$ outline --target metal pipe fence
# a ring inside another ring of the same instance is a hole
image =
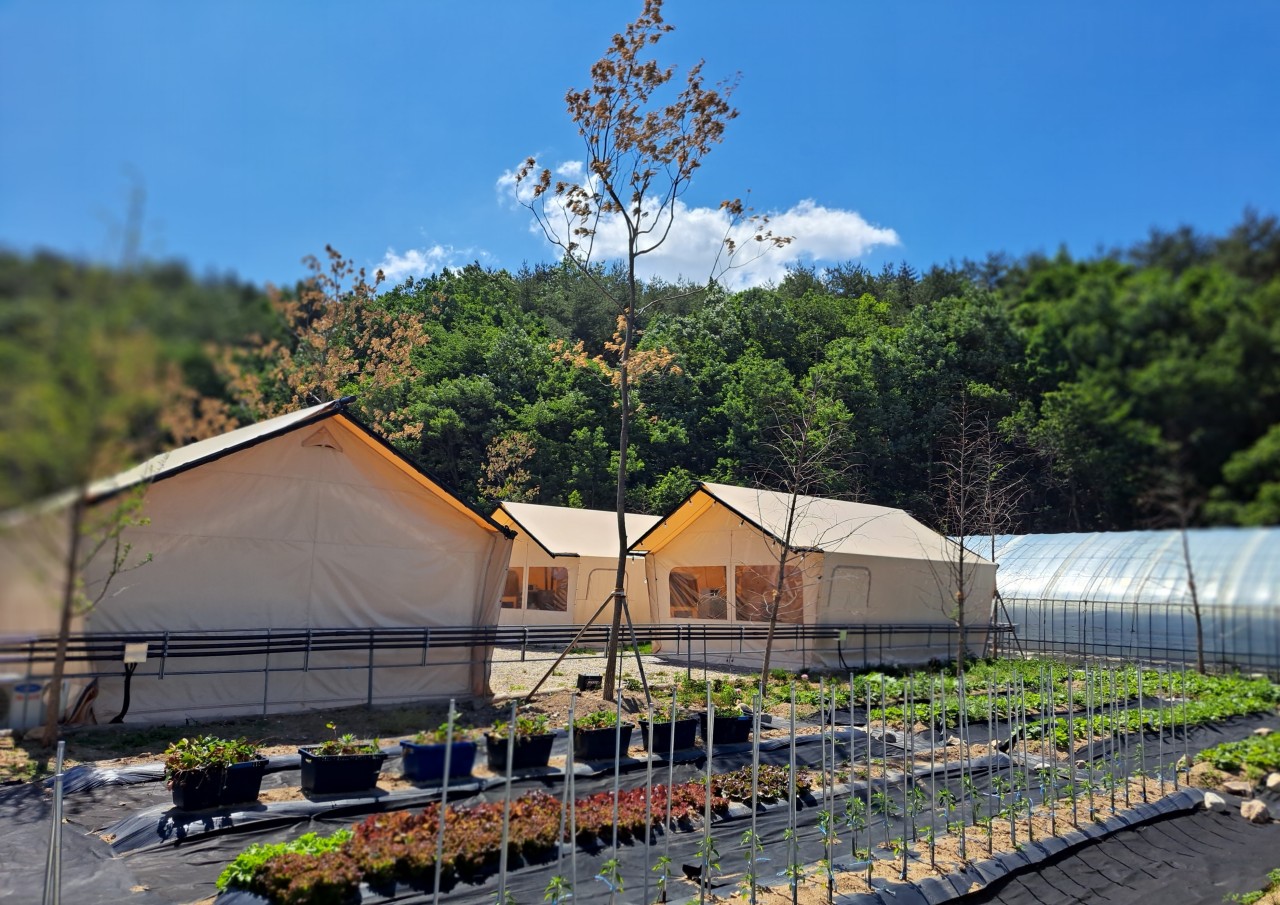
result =
[[[271,697],[272,676],[303,672],[364,670],[368,676],[363,704],[380,700],[375,691],[375,675],[383,670],[471,664],[476,656],[492,659],[494,648],[518,652],[521,661],[549,660],[579,635],[580,625],[516,626],[497,625],[406,628],[268,629],[250,631],[85,633],[72,635],[67,644],[65,677],[73,682],[125,676],[127,682],[161,681],[171,677],[261,674],[261,712],[298,702]],[[775,626],[775,650],[789,650],[807,663],[819,647],[839,658],[841,665],[917,662],[954,657],[960,630],[953,624],[813,624]],[[692,672],[693,666],[730,659],[741,665],[761,651],[770,631],[765,623],[714,624],[636,624],[635,642],[661,644],[661,657]],[[56,657],[56,635],[0,639],[0,671],[22,672],[31,677],[47,676]],[[578,657],[595,657],[608,644],[609,626],[592,626],[577,639]],[[992,637],[1013,633],[1012,624],[967,626],[968,633]],[[144,660],[144,668],[126,664],[126,648],[134,660]],[[334,706],[363,703],[359,699],[343,700]],[[630,651],[629,632],[621,639]]]
[[[1025,652],[1065,658],[1171,664],[1194,666],[1196,659],[1195,616],[1189,603],[1155,604],[1148,602],[1018,599],[1004,600],[1009,620],[1018,626],[1017,637]],[[1280,615],[1274,608],[1206,605],[1200,606],[1206,667],[1218,671],[1262,672],[1280,678]]]

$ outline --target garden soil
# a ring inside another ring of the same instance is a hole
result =
[[[438,791],[392,783],[376,795],[356,800],[282,800],[233,813],[210,813],[188,817],[173,810],[156,766],[130,765],[112,772],[86,767],[69,774],[64,845],[64,900],[91,905],[110,902],[187,903],[209,899],[214,893],[213,882],[221,868],[252,842],[283,841],[310,831],[328,832],[353,824],[371,812],[398,807],[419,807],[438,796]],[[0,791],[0,864],[4,864],[0,901],[37,902],[43,882],[50,799],[48,786],[28,785]],[[1273,825],[1257,828],[1234,816],[1240,827],[1227,827],[1230,821],[1209,821],[1219,836],[1206,835],[1204,850],[1170,854],[1172,861],[1217,878],[1236,870],[1244,880],[1248,863],[1264,874],[1280,850]],[[520,905],[542,902],[546,880],[555,871],[577,876],[575,901],[608,901],[610,889],[596,876],[613,851],[606,843],[591,851],[565,852],[558,867],[554,856],[537,866],[513,865],[506,886]],[[677,832],[650,843],[623,842],[616,854],[628,886],[619,902],[642,902],[646,891],[655,897],[657,876],[649,869],[668,848],[677,878],[698,869],[700,832]],[[714,829],[721,867],[712,891],[728,894],[740,880],[745,863],[739,838],[750,825],[745,807],[740,806]],[[826,847],[814,819],[821,805],[810,798],[800,802],[799,859],[811,863],[823,857]],[[1247,735],[1265,719],[1253,718],[1192,730],[1191,750]],[[575,771],[578,796],[613,788],[612,766],[578,764]],[[263,788],[278,791],[297,785],[296,754],[274,756]],[[496,875],[480,883],[461,883],[449,891],[450,903],[491,903],[498,887]],[[758,815],[758,830],[765,839],[780,840],[788,822],[787,807],[776,803]],[[750,761],[750,745],[718,747],[712,770],[725,773]],[[513,785],[516,794],[540,788],[559,795],[561,779],[555,770],[526,776]],[[896,755],[902,750],[856,730],[852,736],[859,761],[868,753]],[[428,902],[429,892],[403,888],[366,895],[365,902]],[[902,820],[874,820],[863,834],[876,844],[905,833]],[[784,764],[790,755],[787,741],[775,738],[761,743],[763,762]],[[676,783],[699,777],[705,765],[697,754],[671,768]],[[758,869],[762,881],[776,880],[784,859],[775,843]],[[467,800],[499,800],[503,784],[478,781],[468,788]],[[800,736],[796,753],[801,765],[819,762],[818,736]],[[643,763],[631,761],[619,780],[624,789],[644,782]],[[1008,756],[997,753],[977,762],[978,768],[1008,770]],[[1136,872],[1124,882],[1137,884],[1144,875],[1140,861],[1118,853]],[[839,730],[838,758],[848,758],[849,729]],[[1127,845],[1133,830],[1099,845]],[[654,782],[667,782],[666,764],[655,766]],[[1199,815],[1170,822],[1197,826],[1205,822]],[[955,775],[936,780],[959,793]],[[1209,844],[1219,837],[1230,838],[1221,851]],[[975,752],[981,750],[980,727],[974,725]],[[674,879],[686,892],[698,892],[694,884]],[[388,762],[387,776],[399,774],[396,763]],[[222,896],[222,904],[249,898]],[[841,845],[853,847],[846,834]]]

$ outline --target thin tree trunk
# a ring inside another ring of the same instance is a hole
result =
[[[54,746],[59,733],[58,729],[61,712],[61,687],[65,670],[65,662],[75,601],[77,581],[79,577],[79,554],[84,514],[86,486],[82,484],[77,488],[75,500],[71,508],[68,551],[64,566],[64,582],[59,630],[53,670],[48,691],[53,697],[48,706],[42,736],[42,743],[46,748]]]
[[[785,571],[789,558],[798,501],[798,490],[792,489],[783,545],[779,558],[779,564],[770,612],[769,625],[760,678],[760,692],[762,699],[766,692],[774,638],[785,580]]]
[[[1185,516],[1181,526],[1181,538],[1185,564],[1187,572],[1187,584],[1191,596],[1196,635],[1196,655],[1197,671],[1203,675],[1206,671],[1204,652],[1204,641],[1201,609],[1198,600],[1198,594],[1189,547],[1189,540]]]
[[[606,670],[602,682],[602,699],[611,701],[615,696],[616,677],[622,615],[626,591],[625,587],[628,546],[626,526],[626,474],[629,443],[629,416],[630,412],[629,361],[634,332],[635,298],[636,289],[633,258],[632,257],[628,288],[628,302],[625,314],[623,345],[619,365],[619,391],[620,411],[619,454],[616,484],[616,509],[619,545],[611,625],[606,654]]]

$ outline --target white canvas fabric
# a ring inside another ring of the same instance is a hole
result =
[[[145,474],[143,513],[150,521],[125,532],[136,557],[150,555],[152,561],[114,579],[110,595],[84,618],[85,630],[96,633],[389,628],[420,628],[496,624],[498,594],[510,552],[510,539],[498,526],[464,506],[342,414],[337,405],[329,403],[196,444],[92,487],[91,498],[123,491]],[[278,656],[270,666],[297,670],[264,676],[265,657],[255,656],[208,662],[170,661],[161,680],[154,660],[140,668],[133,681],[130,714],[157,720],[188,712],[206,715],[285,710],[363,702],[369,698],[369,657],[362,653]],[[444,665],[437,650],[423,660],[422,650],[378,653],[374,665],[413,664],[400,669],[373,669],[373,698],[385,701],[487,694],[487,651],[458,649]],[[98,712],[112,712],[121,702],[122,680],[108,677],[102,680]],[[23,619],[6,587],[1,611],[6,629]],[[85,571],[88,584],[100,579],[110,564],[101,556]],[[239,675],[178,676],[182,671],[244,669]],[[24,627],[31,632],[48,631],[47,618]],[[96,669],[111,674],[121,665],[97,661]]]
[[[564,569],[568,584],[565,611],[546,611],[526,606],[501,608],[500,622],[505,625],[580,624],[588,622],[615,588],[618,552],[617,517],[615,512],[510,502],[503,502],[493,514],[494,521],[512,528],[518,534],[513,545],[510,567],[528,573],[528,569],[541,567]],[[634,555],[628,562],[626,581],[629,609],[633,622],[646,623],[653,621],[642,558]],[[636,539],[659,521],[656,516],[628,513],[625,517],[628,539]]]
[[[798,498],[791,547],[800,558],[792,561],[800,573],[803,602],[797,617],[805,624],[921,626],[921,631],[901,634],[892,650],[864,650],[859,639],[798,645],[790,641],[775,643],[773,663],[782,668],[842,668],[860,660],[916,662],[948,654],[946,635],[931,637],[927,629],[952,624],[955,608],[955,544],[898,509],[803,496]],[[787,494],[703,482],[692,495],[632,546],[645,552],[648,583],[655,619],[675,623],[731,625],[743,620],[737,604],[739,573],[776,567],[791,499]],[[713,568],[711,585],[722,579],[724,604],[690,616],[673,615],[671,571]],[[968,623],[987,623],[995,586],[995,565],[966,551],[964,579]],[[751,665],[760,663],[764,642],[711,645],[719,658]],[[985,644],[985,632],[971,632],[967,646],[980,650]]]

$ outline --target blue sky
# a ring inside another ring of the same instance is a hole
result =
[[[231,272],[253,281],[289,282],[303,274],[299,259],[332,244],[364,266],[387,266],[397,276],[471,262],[508,268],[556,258],[502,184],[502,177],[530,153],[552,164],[582,159],[579,142],[564,110],[564,91],[586,84],[589,67],[640,4],[605,0],[450,2],[81,2],[0,0],[0,245],[26,251],[40,246],[96,260],[117,260],[130,187],[137,179],[147,190],[141,244],[148,257],[184,259],[196,273]],[[659,45],[660,57],[683,68],[703,56],[712,78],[742,72],[734,102],[741,111],[685,198],[693,210],[748,191],[755,208],[780,215],[798,241],[745,281],[773,280],[788,263],[908,261],[918,267],[1002,250],[1015,255],[1067,246],[1077,255],[1142,239],[1152,225],[1224,232],[1248,206],[1280,214],[1280,4],[1265,2],[984,3],[668,0],[664,14],[677,30]],[[666,276],[705,277],[688,236],[656,265]]]

